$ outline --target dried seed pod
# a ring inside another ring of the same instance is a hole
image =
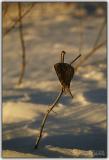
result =
[[[56,73],[61,84],[64,90],[64,91],[68,89],[69,87],[70,89],[70,83],[73,77],[74,73],[74,69],[70,64],[64,63],[56,63],[54,66]]]
[[[63,93],[64,91],[64,93],[68,92],[71,96],[73,99],[73,96],[70,90],[70,83],[73,77],[74,73],[74,68],[70,65],[73,63],[82,55],[77,56],[70,64],[66,63],[64,63],[64,59],[65,51],[62,51],[61,54],[61,63],[56,63],[54,66],[55,70],[61,84],[62,85],[61,90],[58,96],[52,105],[47,111],[47,113],[46,113],[42,122],[42,123],[39,136],[35,145],[35,148],[38,148],[39,143],[42,136],[43,129],[48,116],[51,111],[53,111],[53,109],[60,99]]]

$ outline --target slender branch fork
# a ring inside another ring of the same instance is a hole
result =
[[[6,30],[3,36],[6,37],[4,36],[8,35],[9,32],[11,32],[11,30],[15,28],[18,22],[26,16],[31,10],[35,5],[36,4],[32,4],[29,9],[26,10],[21,16],[21,17],[16,20],[14,24],[12,24],[12,26],[8,29]]]

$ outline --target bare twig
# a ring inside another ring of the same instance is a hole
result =
[[[98,45],[98,43],[102,34],[103,31],[106,24],[106,20],[105,18],[102,24],[98,33],[97,37],[93,46],[93,48],[90,52],[85,55],[87,56],[83,56],[85,57],[81,56],[83,57],[77,65],[75,67],[75,71],[83,62],[84,64],[84,60],[85,61],[92,55],[100,48],[104,45],[106,44],[106,40]]]
[[[79,53],[82,54],[83,40],[84,42],[83,35],[84,35],[83,32],[83,25],[82,18],[80,18],[80,23],[79,27],[80,33],[80,40]]]
[[[23,19],[30,11],[35,5],[36,4],[32,4],[30,8],[25,11],[21,16],[21,17],[17,19],[11,27],[5,31],[4,36],[5,37],[11,30],[15,28],[18,22],[22,20],[20,19]]]
[[[23,83],[22,82],[22,81],[24,74],[25,70],[26,60],[25,61],[26,57],[25,51],[26,53],[25,48],[25,44],[23,36],[23,30],[22,21],[21,14],[22,16],[22,11],[20,2],[18,2],[18,6],[19,20],[19,30],[21,43],[22,51],[22,58],[21,71],[18,83],[19,84]]]
[[[73,99],[74,98],[71,92],[70,88],[68,88],[68,91],[72,98]]]
[[[81,55],[80,53],[71,63],[70,61],[70,65],[72,65],[72,63],[74,63]]]
[[[75,69],[76,71],[78,67],[82,64],[83,64],[84,60],[85,61],[93,54],[104,45],[106,44],[106,39],[105,41],[96,46],[95,48],[90,51],[87,55],[82,58],[78,64],[74,67]]]
[[[8,11],[9,7],[7,3],[4,3],[4,5],[2,9],[4,10],[3,15],[5,17]]]
[[[105,18],[98,33],[97,37],[93,46],[93,48],[95,48],[99,41],[103,31],[106,24],[106,20]]]
[[[39,143],[42,136],[42,134],[44,126],[49,114],[53,109],[58,102],[61,97],[63,93],[63,88],[62,88],[57,98],[50,108],[47,110],[47,112],[44,117],[41,125],[40,132],[39,136],[35,145],[35,148],[38,148]]]

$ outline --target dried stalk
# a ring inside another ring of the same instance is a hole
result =
[[[98,33],[97,37],[93,46],[93,48],[95,48],[99,41],[103,31],[106,24],[106,20],[105,18]]]
[[[44,126],[49,114],[53,109],[58,102],[60,98],[63,93],[63,88],[62,88],[57,98],[50,108],[47,110],[47,112],[44,117],[41,125],[40,132],[39,136],[35,145],[35,148],[38,148],[39,143],[42,136],[42,131],[43,133]]]
[[[4,34],[4,38],[12,29],[14,29],[19,21],[23,21],[22,20],[31,10],[35,5],[36,4],[32,4],[30,8],[25,11],[21,16],[21,17],[16,20],[12,26],[8,29],[6,31]]]
[[[98,45],[93,49],[84,57],[80,60],[80,62],[76,65],[74,65],[76,66],[74,67],[76,71],[78,67],[82,64],[83,64],[84,60],[85,61],[93,54],[104,45],[106,44],[106,39],[105,41],[101,43]]]
[[[67,52],[63,51],[61,53],[61,63],[64,63],[64,56],[66,53]]]
[[[84,37],[83,32],[83,22],[81,17],[79,27],[80,36],[79,39],[80,43],[79,50],[79,54],[82,54],[83,42],[84,40],[83,35]]]
[[[22,58],[21,71],[20,76],[18,82],[18,84],[21,84],[22,82],[22,78],[23,80],[25,70],[26,62],[26,57],[25,44],[23,34],[22,17],[21,19],[22,15],[22,11],[20,2],[18,2],[18,7],[19,21],[19,28],[20,38],[22,50]]]
[[[78,67],[92,55],[100,48],[104,45],[106,44],[106,40],[98,45],[97,45],[99,41],[103,31],[106,24],[106,20],[105,18],[101,26],[100,27],[97,37],[94,43],[93,48],[90,52],[86,54],[86,56],[81,59],[79,63],[75,66],[75,70],[77,70]]]
[[[2,9],[4,10],[3,15],[5,17],[8,11],[9,7],[7,3],[4,3],[4,6],[2,6],[3,8]]]
[[[81,55],[80,53],[71,63],[70,61],[70,65],[72,65],[72,63],[74,63]]]

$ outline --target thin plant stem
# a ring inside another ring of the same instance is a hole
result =
[[[92,55],[99,49],[106,44],[106,39],[105,41],[101,43],[91,50],[87,55],[82,58],[78,64],[74,67],[75,69],[76,71],[77,69],[80,65],[84,63],[84,61],[85,61]]]
[[[62,51],[61,54],[61,63],[64,63],[64,56],[66,52],[64,51]]]
[[[21,70],[18,82],[18,84],[21,84],[23,79],[25,70],[26,62],[26,57],[25,44],[23,34],[23,30],[22,21],[21,16],[22,18],[22,11],[21,4],[22,3],[18,2],[18,6],[19,20],[19,28],[20,38],[22,50],[22,59]]]
[[[84,41],[83,38],[83,34],[84,36],[83,31],[83,22],[81,17],[80,19],[80,26],[79,24],[80,37],[79,38],[80,40],[79,53],[82,54],[83,42]]]
[[[85,57],[81,56],[83,57],[80,61],[75,67],[75,69],[76,71],[78,67],[83,63],[85,62],[83,61],[85,61],[92,55],[100,48],[104,45],[106,44],[106,40],[98,45],[98,43],[102,34],[103,31],[106,24],[106,20],[105,18],[100,28],[96,39],[93,46],[93,49],[88,53],[87,54]]]
[[[70,65],[76,61],[81,55],[82,54],[78,55],[71,63],[70,61]]]
[[[6,1],[4,8],[2,5],[3,8],[1,9],[4,9],[3,16],[5,17],[8,11],[9,7]]]
[[[71,92],[70,88],[69,87],[68,91],[72,98],[73,99],[74,98]]]
[[[106,24],[106,20],[105,18],[102,24],[98,33],[97,37],[93,46],[93,48],[95,48],[99,41],[103,31]]]
[[[63,88],[62,88],[58,96],[52,105],[47,111],[47,112],[44,117],[41,125],[39,137],[38,138],[34,148],[38,148],[40,140],[42,136],[43,128],[44,130],[45,123],[47,119],[49,114],[53,109],[58,102],[61,97],[63,93]]]
[[[32,4],[30,8],[25,11],[21,16],[21,17],[17,19],[14,23],[15,24],[11,24],[13,25],[8,29],[5,31],[4,36],[5,37],[8,33],[12,31],[12,29],[14,29],[19,21],[21,21],[21,19],[23,19],[31,10],[35,5],[36,4]]]

